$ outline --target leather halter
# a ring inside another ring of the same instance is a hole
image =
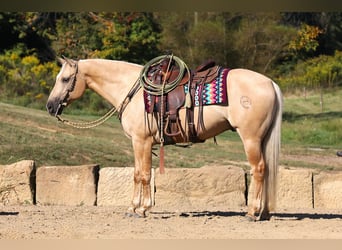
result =
[[[67,78],[62,78],[62,81],[66,80],[69,82],[69,86],[66,90],[64,97],[60,100],[59,105],[56,111],[55,115],[56,117],[58,116],[58,112],[60,109],[61,108],[65,107],[70,94],[75,88],[76,83],[77,79],[78,69],[78,61],[75,61],[77,62],[73,65],[70,66],[75,67],[75,72],[72,74]],[[67,61],[65,62],[70,65],[71,63]]]

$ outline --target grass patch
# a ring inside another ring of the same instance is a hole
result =
[[[45,111],[8,104],[0,103],[0,164],[10,164],[25,159],[35,160],[38,166],[47,165],[65,165],[98,164],[102,167],[121,167],[134,166],[131,142],[123,133],[120,122],[116,118],[112,118],[101,126],[88,130],[81,130],[68,127],[58,122]],[[320,113],[319,94],[314,94],[305,98],[300,96],[286,97],[284,101],[284,112],[282,128],[282,150],[280,154],[294,156],[290,159],[280,159],[281,165],[300,167],[313,167],[323,169],[333,169],[332,165],[328,162],[307,163],[301,159],[296,160],[296,156],[334,156],[337,150],[342,150],[342,89],[324,93],[325,111]],[[219,145],[215,145],[212,139],[188,148],[169,146],[165,147],[165,161],[166,167],[174,168],[179,167],[194,168],[206,165],[234,165],[249,169],[242,143],[237,133],[228,131],[216,137]],[[67,119],[74,120],[94,120],[99,117],[95,115],[78,114],[74,113],[63,116]],[[159,157],[153,156],[153,166],[158,167]],[[159,155],[159,147],[155,146],[154,152]],[[311,148],[319,148],[320,152],[309,150]]]
[[[282,130],[282,140],[283,144],[293,145],[299,147],[318,147],[336,149],[342,149],[342,90],[332,90],[329,92],[326,91],[323,98],[325,111],[321,112],[319,92],[306,97],[290,97],[285,99]]]

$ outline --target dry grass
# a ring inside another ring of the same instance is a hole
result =
[[[123,133],[120,123],[116,118],[112,118],[101,126],[85,131],[67,127],[59,122],[44,111],[7,104],[0,103],[0,164],[10,164],[25,159],[36,160],[37,166],[46,165],[61,165],[98,164],[103,167],[120,167],[133,166],[133,155],[130,141]],[[341,99],[342,91],[336,91],[326,95],[326,112],[320,113],[317,109],[317,96],[313,96],[306,99],[302,97],[291,97],[285,98],[284,116],[282,130],[282,153],[281,164],[299,167],[309,167],[314,164],[316,168],[331,169],[336,169],[336,164],[331,161],[329,157],[336,157],[336,150],[342,150],[342,120]],[[217,136],[218,146],[211,140],[185,148],[170,146],[166,146],[166,167],[200,167],[204,165],[213,164],[223,165],[228,164],[237,165],[248,169],[242,143],[236,133],[229,131]],[[74,115],[65,117],[76,120],[95,120],[96,116]],[[308,157],[314,157],[321,156],[325,161],[312,162],[303,160],[303,156]],[[153,156],[153,166],[158,168],[158,157]],[[154,153],[159,154],[157,145]]]

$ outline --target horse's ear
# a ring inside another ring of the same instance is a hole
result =
[[[66,61],[62,58],[60,57],[57,57],[57,62],[60,66],[64,64],[63,63]]]
[[[64,56],[62,56],[63,60],[69,64],[71,66],[73,66],[77,63],[75,61]]]

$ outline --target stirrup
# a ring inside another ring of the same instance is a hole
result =
[[[169,133],[167,130],[168,127],[170,122],[170,118],[168,116],[166,122],[164,129],[164,134],[165,134],[170,137],[174,137],[180,135],[182,135],[182,132],[180,128],[179,120],[178,118],[176,119],[177,131],[173,133]]]

